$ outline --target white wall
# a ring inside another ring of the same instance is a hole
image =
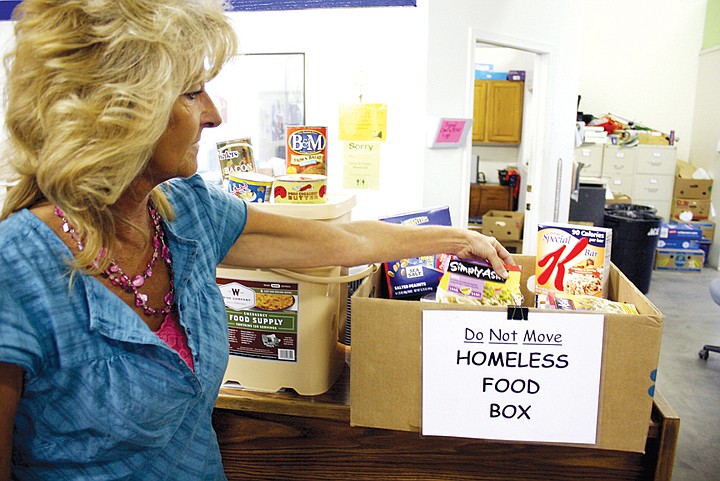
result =
[[[580,2],[582,15],[581,28],[582,53],[580,67],[579,93],[582,97],[580,111],[598,116],[610,113],[633,120],[666,133],[676,131],[678,159],[692,161],[689,156],[692,135],[698,62],[704,26],[706,0],[640,0],[636,1],[608,0],[601,3],[585,0]]]
[[[720,45],[702,52],[699,58],[699,63],[697,88],[690,154],[693,166],[705,168],[715,180],[715,184],[712,196],[712,204],[716,211],[720,206],[720,154],[718,150],[720,146],[720,123],[718,119],[720,112],[720,84],[718,80],[720,76]],[[707,260],[711,265],[716,267],[720,266],[720,233],[716,230],[715,237]]]

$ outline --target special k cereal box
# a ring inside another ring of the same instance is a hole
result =
[[[539,294],[556,291],[574,295],[587,295],[606,298],[608,278],[611,260],[611,251],[612,229],[580,225],[552,223],[539,224],[535,273],[535,293]]]

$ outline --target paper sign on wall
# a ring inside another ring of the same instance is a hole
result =
[[[378,142],[344,142],[343,153],[344,162],[343,171],[344,180],[343,184],[343,188],[348,189],[379,189],[380,167],[380,148],[381,144]]]
[[[459,148],[465,146],[467,135],[471,128],[473,119],[451,118],[441,118],[431,117],[427,119],[427,146],[430,148]]]
[[[338,136],[339,140],[352,141],[363,141],[384,142],[387,137],[387,106],[384,104],[349,104],[345,105],[341,105],[339,111],[339,127]]]
[[[427,310],[423,312],[423,335],[422,434],[433,435],[535,442],[550,442],[592,444],[596,442],[604,318],[602,314],[584,313],[531,312],[527,321],[507,320],[507,312]]]

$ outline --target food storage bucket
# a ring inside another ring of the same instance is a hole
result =
[[[242,388],[270,392],[291,388],[301,395],[317,395],[328,391],[344,368],[345,360],[345,348],[340,340],[344,334],[346,319],[347,283],[367,276],[375,270],[376,266],[370,266],[352,275],[347,275],[347,269],[335,266],[295,271],[280,269],[270,270],[233,268],[221,265],[217,270],[217,282],[224,297],[228,321],[230,356],[224,378],[225,383],[238,383]],[[330,196],[326,204],[256,204],[261,208],[287,215],[333,222],[349,220],[351,211],[355,204],[355,196]]]

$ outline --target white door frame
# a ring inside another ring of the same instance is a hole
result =
[[[468,82],[466,93],[471,117],[474,93],[474,53],[477,42],[525,51],[536,54],[534,66],[532,91],[533,101],[523,118],[523,138],[520,149],[521,189],[518,210],[525,213],[524,239],[534,239],[538,222],[538,210],[533,206],[539,202],[553,202],[557,207],[559,186],[562,181],[559,165],[550,159],[547,138],[550,127],[547,122],[552,93],[548,83],[550,64],[553,58],[553,47],[524,39],[503,36],[480,29],[471,28],[468,37]],[[556,185],[548,185],[548,182],[542,182],[543,177],[541,173],[543,168],[558,172]],[[471,148],[466,157],[467,164],[465,186],[471,183],[472,153]],[[535,254],[535,242],[524,242],[523,253]],[[555,221],[563,220],[556,207]],[[469,200],[469,190],[467,194]]]

